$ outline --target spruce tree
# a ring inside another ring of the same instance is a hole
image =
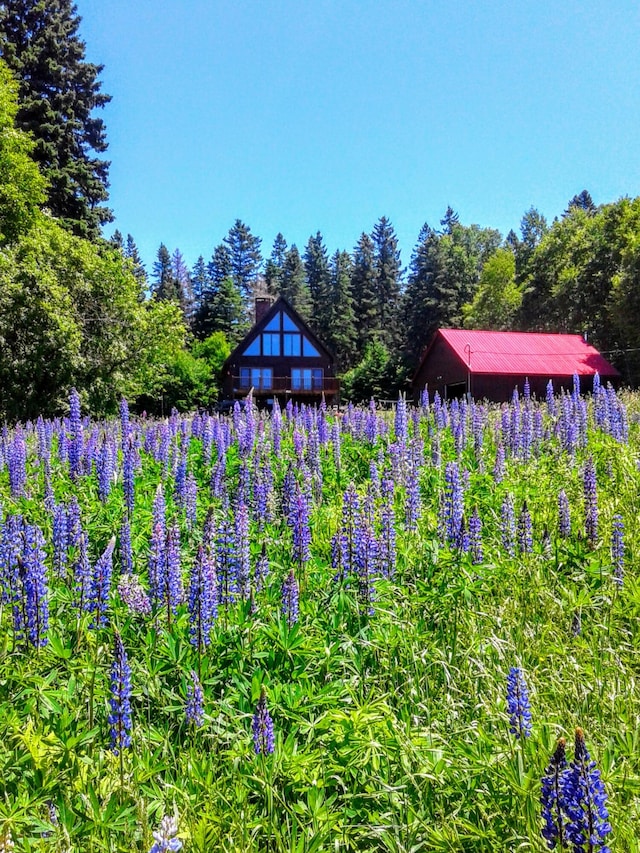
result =
[[[281,233],[278,233],[274,241],[271,255],[265,265],[265,278],[267,293],[273,296],[279,295],[281,287],[284,267],[287,250],[287,241]]]
[[[351,279],[352,275],[352,263],[349,253],[344,251],[336,251],[330,261],[330,319],[326,341],[337,357],[340,371],[344,372],[352,366],[355,360],[357,341],[356,318],[354,310],[354,304]]]
[[[161,244],[157,253],[157,259],[154,263],[153,270],[154,279],[153,288],[154,293],[157,299],[163,301],[171,301],[181,304],[181,293],[178,282],[174,276],[171,256],[165,244]]]
[[[372,239],[374,247],[376,286],[378,305],[378,324],[382,334],[382,338],[389,347],[395,347],[398,342],[398,331],[402,272],[397,237],[392,225],[386,217],[382,217],[375,226],[372,233]]]
[[[204,296],[207,292],[210,286],[210,278],[204,258],[201,254],[197,260],[191,272],[190,277],[193,295],[195,312],[198,313],[202,304]]]
[[[304,264],[296,245],[292,244],[285,257],[280,293],[301,315],[305,320],[309,320],[311,312],[311,303],[306,283]]]
[[[193,325],[195,308],[192,288],[189,270],[180,249],[176,249],[171,258],[172,274],[177,287],[179,302],[187,323],[190,327]]]
[[[321,338],[327,337],[330,318],[330,278],[328,253],[323,240],[322,233],[318,232],[309,238],[304,254],[304,263],[307,288],[311,302],[311,323]]]
[[[224,239],[225,244],[229,251],[232,275],[235,283],[247,304],[245,310],[249,311],[252,307],[251,303],[254,295],[255,282],[262,264],[262,257],[260,249],[261,239],[251,233],[251,229],[238,218]]]
[[[218,245],[214,250],[211,260],[208,265],[207,269],[209,277],[213,286],[218,287],[224,279],[231,277],[233,272],[230,251],[224,243]]]
[[[108,198],[108,162],[98,158],[108,148],[103,120],[94,115],[95,109],[104,107],[111,97],[101,92],[99,77],[103,66],[85,62],[85,44],[78,35],[80,20],[75,5],[68,0],[5,0],[0,6],[0,54],[19,82],[19,104],[17,127],[30,133],[36,142],[33,156],[48,181],[47,205],[52,214],[74,233],[94,240],[99,238],[101,225],[112,220],[112,213],[104,204]]]
[[[126,258],[130,260],[133,268],[133,273],[137,281],[140,288],[141,300],[146,296],[148,285],[148,276],[137,246],[134,239],[131,234],[127,234],[126,243],[124,249],[124,254]]]
[[[358,354],[362,355],[367,344],[375,339],[379,334],[379,306],[376,281],[375,254],[374,246],[370,236],[363,232],[353,252],[352,290],[355,306],[356,319],[358,331]]]

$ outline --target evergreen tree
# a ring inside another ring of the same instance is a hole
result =
[[[330,278],[328,253],[321,234],[318,230],[315,236],[309,238],[304,254],[304,264],[307,288],[311,303],[311,321],[314,328],[322,339],[327,338],[330,319]]]
[[[444,234],[451,234],[455,225],[459,224],[459,215],[453,210],[451,206],[448,206],[443,218],[440,222]]]
[[[336,251],[330,261],[330,283],[331,287],[330,310],[330,317],[326,342],[337,358],[340,371],[348,370],[355,362],[357,340],[356,321],[351,281],[352,273],[352,264],[350,256],[346,251]]]
[[[113,234],[110,240],[111,245],[119,250],[124,254],[124,239],[122,234],[117,228]]]
[[[438,270],[439,235],[425,222],[420,232],[410,262],[408,281],[404,299],[403,311],[406,336],[404,346],[410,360],[415,363],[428,343],[435,329],[435,323],[428,297]]]
[[[306,283],[305,270],[302,259],[296,245],[292,244],[285,257],[280,293],[300,314],[306,320],[310,320],[311,310],[311,302]]]
[[[165,244],[161,244],[157,253],[157,259],[154,263],[153,270],[154,279],[153,290],[157,299],[163,301],[172,301],[181,304],[181,292],[178,281],[174,278],[172,261],[171,256]]]
[[[248,329],[248,325],[243,298],[232,277],[228,276],[216,284],[210,279],[210,285],[205,294],[195,318],[195,325],[196,333],[200,339],[205,339],[215,332],[223,332],[232,346],[239,342]]]
[[[208,274],[213,287],[219,287],[223,280],[232,276],[233,272],[230,252],[225,244],[219,244],[214,250],[211,260],[208,265]]]
[[[282,234],[278,233],[274,241],[272,252],[270,257],[267,261],[265,267],[265,280],[267,293],[275,297],[280,294],[283,273],[287,250],[287,242]]]
[[[260,251],[261,239],[253,234],[248,226],[238,219],[229,231],[224,240],[230,254],[231,274],[246,303],[246,311],[250,310],[254,294],[255,284],[262,262],[262,256]]]
[[[372,237],[374,249],[376,286],[378,305],[378,325],[382,333],[382,338],[389,347],[396,347],[398,340],[398,333],[401,286],[401,272],[400,254],[398,247],[398,240],[392,225],[386,217],[382,217],[374,227]]]
[[[578,208],[590,213],[594,213],[597,209],[597,208],[589,192],[585,188],[582,192],[574,196],[569,202],[566,210],[565,210],[563,215],[566,216],[570,214],[572,208]]]
[[[196,316],[200,310],[205,295],[210,288],[211,280],[204,258],[201,254],[197,260],[192,270],[190,277],[194,301]]]
[[[142,299],[146,294],[148,283],[148,277],[137,246],[134,239],[131,234],[127,234],[126,244],[124,250],[124,255],[131,262],[134,274],[139,286]]]
[[[85,45],[78,35],[80,20],[72,0],[5,0],[0,6],[0,53],[19,82],[19,108],[16,121],[18,127],[31,133],[35,141],[33,156],[48,181],[47,205],[52,214],[78,235],[99,239],[101,225],[112,220],[112,212],[103,204],[108,198],[108,162],[97,157],[108,149],[104,122],[93,114],[95,109],[104,107],[111,97],[101,92],[99,77],[103,66],[85,62]]]
[[[194,313],[195,311],[193,293],[189,271],[182,254],[180,250],[176,249],[171,258],[172,275],[178,291],[180,304],[184,314],[186,322],[189,326],[193,326]]]
[[[379,314],[374,247],[370,236],[363,232],[354,250],[353,255],[353,266],[351,286],[354,301],[358,334],[358,354],[362,355],[367,344],[375,339],[380,330],[378,324]]]

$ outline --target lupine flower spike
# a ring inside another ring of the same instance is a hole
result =
[[[591,759],[585,743],[583,729],[577,728],[575,734],[575,743],[574,758],[569,767],[563,774],[561,782],[563,803],[567,815],[566,840],[573,845],[573,853],[610,853],[610,849],[605,842],[605,838],[611,831],[606,804],[606,792],[597,767]]]
[[[527,686],[521,669],[517,667],[512,667],[507,678],[507,706],[510,718],[510,731],[516,738],[529,737],[531,733],[531,713]]]
[[[270,754],[274,752],[275,747],[273,722],[267,707],[266,696],[264,685],[261,690],[261,694],[253,718],[252,726],[254,745],[255,754]]]
[[[178,829],[178,822],[176,817],[165,815],[162,819],[158,829],[152,834],[155,841],[149,852],[150,853],[174,853],[182,849],[182,842],[176,837]]]
[[[541,803],[542,818],[544,822],[544,826],[542,830],[542,835],[550,849],[554,849],[558,843],[561,850],[564,846],[566,820],[563,804],[563,793],[561,783],[563,773],[567,768],[566,755],[566,742],[564,738],[560,738],[552,755],[544,776],[542,780]]]
[[[204,695],[201,683],[196,672],[192,669],[191,674],[191,682],[187,688],[187,692],[186,717],[188,722],[192,724],[195,728],[200,728],[204,722]]]
[[[120,636],[116,632],[115,639],[114,658],[111,673],[111,697],[110,701],[111,711],[108,720],[110,727],[112,751],[117,755],[131,745],[130,731],[131,727],[131,673],[125,649]]]

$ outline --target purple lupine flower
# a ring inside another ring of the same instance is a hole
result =
[[[249,509],[245,503],[240,503],[236,508],[234,520],[234,560],[235,588],[240,597],[246,600],[249,596],[250,584],[250,550],[249,527]]]
[[[396,441],[400,443],[406,443],[408,438],[408,420],[407,415],[406,400],[404,396],[399,395],[395,410],[394,427]]]
[[[27,480],[26,469],[27,450],[26,446],[26,442],[21,428],[17,428],[13,438],[8,448],[7,459],[7,463],[11,496],[17,498],[23,495]]]
[[[507,708],[510,719],[510,731],[516,738],[529,737],[531,733],[532,721],[527,685],[521,669],[517,667],[512,667],[507,678]]]
[[[337,470],[339,471],[341,466],[341,442],[340,425],[338,419],[336,418],[333,423],[331,429],[331,439],[333,450],[334,463]]]
[[[392,479],[386,478],[381,483],[381,492],[383,501],[380,516],[379,564],[380,570],[383,575],[390,578],[394,576],[397,563],[395,517],[394,501],[395,487]]]
[[[493,469],[493,476],[494,480],[497,484],[501,483],[504,477],[505,469],[505,453],[503,444],[499,442],[496,449],[495,463]]]
[[[575,737],[574,759],[562,775],[561,786],[563,805],[567,815],[567,820],[565,836],[567,842],[573,845],[574,853],[611,853],[605,841],[606,837],[611,831],[606,803],[606,793],[599,770],[591,759],[585,743],[584,734],[582,728],[576,728]]]
[[[532,523],[531,516],[526,501],[523,501],[522,507],[518,519],[517,535],[519,552],[523,554],[533,553],[533,538]]]
[[[585,465],[583,481],[585,500],[585,528],[587,540],[591,548],[595,548],[598,540],[598,507],[596,483],[596,473],[593,458],[590,456]]]
[[[130,428],[130,417],[128,404],[126,399],[122,397],[119,406],[119,414],[121,429],[121,438],[122,448],[124,452]]]
[[[182,450],[175,474],[174,493],[174,499],[177,506],[184,507],[186,497],[185,492],[187,472],[187,461],[186,444]]]
[[[130,733],[132,724],[131,717],[131,672],[126,652],[119,633],[116,632],[114,638],[114,654],[111,672],[111,693],[110,704],[111,712],[108,719],[110,725],[111,749],[117,756],[131,745]]]
[[[39,648],[48,644],[47,636],[49,616],[47,574],[45,565],[44,536],[38,526],[26,524],[24,528],[23,578],[25,599],[26,621],[26,635],[28,640],[34,647]]]
[[[623,585],[625,553],[624,532],[624,523],[620,514],[615,514],[613,520],[611,542],[611,552],[613,568],[613,576],[615,584],[619,587]]]
[[[115,546],[115,535],[110,540],[103,554],[97,560],[93,570],[86,610],[96,614],[94,623],[97,628],[107,624],[106,611],[108,607],[109,596],[111,587],[113,553]]]
[[[252,725],[254,748],[256,755],[274,753],[275,746],[273,722],[268,709],[266,699],[266,691],[263,685],[261,693],[253,718]]]
[[[254,581],[256,593],[260,593],[263,588],[266,579],[269,573],[269,560],[266,551],[266,547],[263,541],[261,554],[256,562],[254,572]]]
[[[66,506],[62,503],[54,505],[52,527],[53,561],[53,568],[56,575],[60,577],[64,575],[67,567],[68,551],[67,510]]]
[[[88,608],[88,603],[92,576],[88,553],[88,546],[86,533],[82,530],[76,548],[73,565],[74,588],[75,600],[80,614]]]
[[[553,385],[552,380],[549,380],[546,387],[546,405],[548,413],[551,417],[555,417],[557,412]]]
[[[119,546],[120,570],[122,574],[127,574],[133,572],[133,557],[131,541],[131,532],[129,518],[125,516],[120,527],[119,536]]]
[[[84,440],[80,406],[80,399],[78,393],[75,388],[72,388],[70,393],[69,402],[70,409],[69,420],[69,440],[68,451],[69,471],[72,480],[76,480],[81,472],[81,464]]]
[[[295,574],[292,568],[284,581],[282,588],[282,613],[286,620],[289,627],[296,623],[299,617],[299,589]]]
[[[445,500],[444,517],[446,528],[446,537],[449,543],[455,546],[459,544],[463,513],[463,492],[458,465],[455,461],[446,464],[445,475]]]
[[[501,511],[501,524],[502,544],[509,556],[515,556],[516,528],[513,504],[511,496],[507,494],[502,502]]]
[[[483,560],[482,533],[482,522],[476,505],[474,508],[469,520],[469,535],[470,549],[472,557],[472,564],[477,565],[482,564]]]
[[[197,517],[197,497],[198,489],[196,479],[192,472],[188,472],[185,487],[185,501],[184,505],[187,524],[189,528],[195,528]]]
[[[151,603],[149,597],[140,580],[139,576],[129,573],[121,576],[118,583],[118,593],[130,612],[134,615],[147,616],[151,614]]]
[[[106,503],[112,487],[115,470],[115,451],[106,435],[103,439],[98,455],[97,462],[98,496],[103,503]]]
[[[76,496],[74,495],[67,509],[67,547],[77,547],[83,531],[80,507]]]
[[[216,560],[218,575],[218,600],[224,607],[233,602],[237,593],[236,580],[236,565],[235,538],[233,526],[226,507],[217,527],[215,542]]]
[[[167,531],[165,552],[166,564],[164,578],[163,603],[166,608],[168,625],[171,623],[171,614],[176,615],[178,606],[181,602],[183,597],[181,566],[180,535],[178,526],[173,523]]]
[[[406,487],[405,518],[405,526],[408,531],[416,531],[418,527],[418,521],[420,517],[421,507],[422,504],[419,479],[420,470],[417,464],[411,464],[409,470],[407,478]]]
[[[378,542],[371,527],[363,516],[360,521],[357,531],[357,544],[355,565],[357,576],[357,594],[359,602],[363,605],[370,616],[374,613],[373,604],[375,597],[375,579],[378,573]]]
[[[544,826],[542,830],[542,836],[546,840],[548,848],[552,850],[558,845],[560,849],[564,849],[566,815],[564,807],[564,799],[561,782],[563,774],[567,767],[566,756],[566,742],[564,738],[560,738],[542,779],[541,802],[541,809]]]
[[[359,500],[354,484],[350,483],[343,496],[342,515],[342,523],[339,538],[339,548],[337,549],[334,581],[345,581],[351,574],[355,575],[355,558],[357,546],[356,534],[359,517]]]
[[[558,497],[558,524],[560,536],[564,538],[570,537],[571,533],[571,521],[569,500],[564,490],[560,490]]]
[[[182,842],[176,837],[178,829],[178,823],[175,817],[165,815],[162,819],[158,829],[153,833],[154,843],[148,853],[176,853],[182,849]]]
[[[294,513],[292,521],[293,539],[293,550],[294,560],[300,567],[304,567],[308,562],[310,558],[310,551],[311,535],[309,519],[309,504],[307,496],[298,488],[294,503]]]
[[[200,680],[196,671],[191,669],[190,676],[191,680],[187,688],[187,699],[185,711],[187,722],[195,728],[201,728],[204,722],[204,692]]]
[[[190,625],[190,641],[200,652],[210,643],[212,626],[217,616],[217,581],[214,560],[202,543],[198,548],[197,554],[190,575],[188,606]]]
[[[134,477],[137,459],[136,448],[133,436],[127,434],[126,439],[123,435],[123,457],[122,461],[123,469],[123,489],[126,507],[130,517],[133,513],[135,502],[135,484]]]

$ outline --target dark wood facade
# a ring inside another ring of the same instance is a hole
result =
[[[230,355],[223,366],[223,392],[226,399],[233,400],[243,398],[251,391],[256,402],[271,405],[276,398],[281,406],[292,400],[296,402],[319,403],[324,395],[327,404],[338,403],[339,388],[334,357],[286,300],[280,296],[270,307],[262,301],[256,305],[257,321],[250,331]]]

